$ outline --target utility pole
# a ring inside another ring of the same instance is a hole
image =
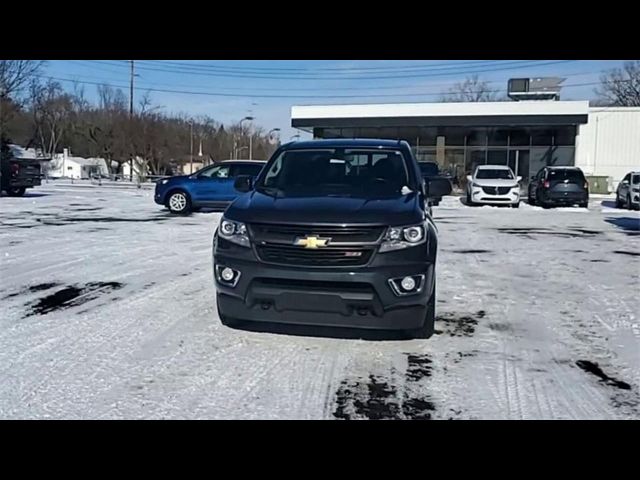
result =
[[[133,116],[133,106],[134,84],[134,60],[130,60],[130,95],[129,118],[129,134],[131,139],[132,122]],[[133,153],[130,162],[130,181],[133,182]]]

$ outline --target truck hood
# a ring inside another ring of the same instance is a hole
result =
[[[313,224],[318,223],[404,225],[422,222],[424,218],[424,211],[419,207],[423,197],[416,191],[405,195],[398,194],[391,196],[369,198],[345,196],[274,196],[253,190],[239,197],[226,209],[225,218],[247,223],[268,223]]]

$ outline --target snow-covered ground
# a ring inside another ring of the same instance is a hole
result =
[[[28,192],[24,198],[0,197],[0,418],[255,418],[278,419],[367,418],[599,419],[640,418],[640,214],[614,208],[611,199],[593,197],[589,209],[469,208],[450,196],[433,212],[440,230],[437,332],[430,340],[412,340],[374,335],[361,340],[352,332],[314,332],[281,327],[236,330],[223,327],[216,316],[211,266],[211,238],[220,213],[200,213],[187,217],[171,217],[153,202],[150,190],[69,185],[53,182]]]

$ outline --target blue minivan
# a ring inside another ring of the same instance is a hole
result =
[[[205,167],[191,175],[175,176],[162,179],[156,182],[154,199],[156,203],[165,206],[173,214],[186,214],[204,207],[223,210],[240,194],[234,187],[235,178],[239,176],[246,176],[257,177],[266,162],[254,160],[228,160]]]

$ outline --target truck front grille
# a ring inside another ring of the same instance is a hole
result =
[[[354,248],[331,247],[314,249],[308,249],[303,247],[280,245],[258,245],[256,248],[259,258],[264,262],[295,266],[323,266],[327,267],[338,266],[358,266],[365,265],[370,259],[373,252],[373,248],[352,247]]]

